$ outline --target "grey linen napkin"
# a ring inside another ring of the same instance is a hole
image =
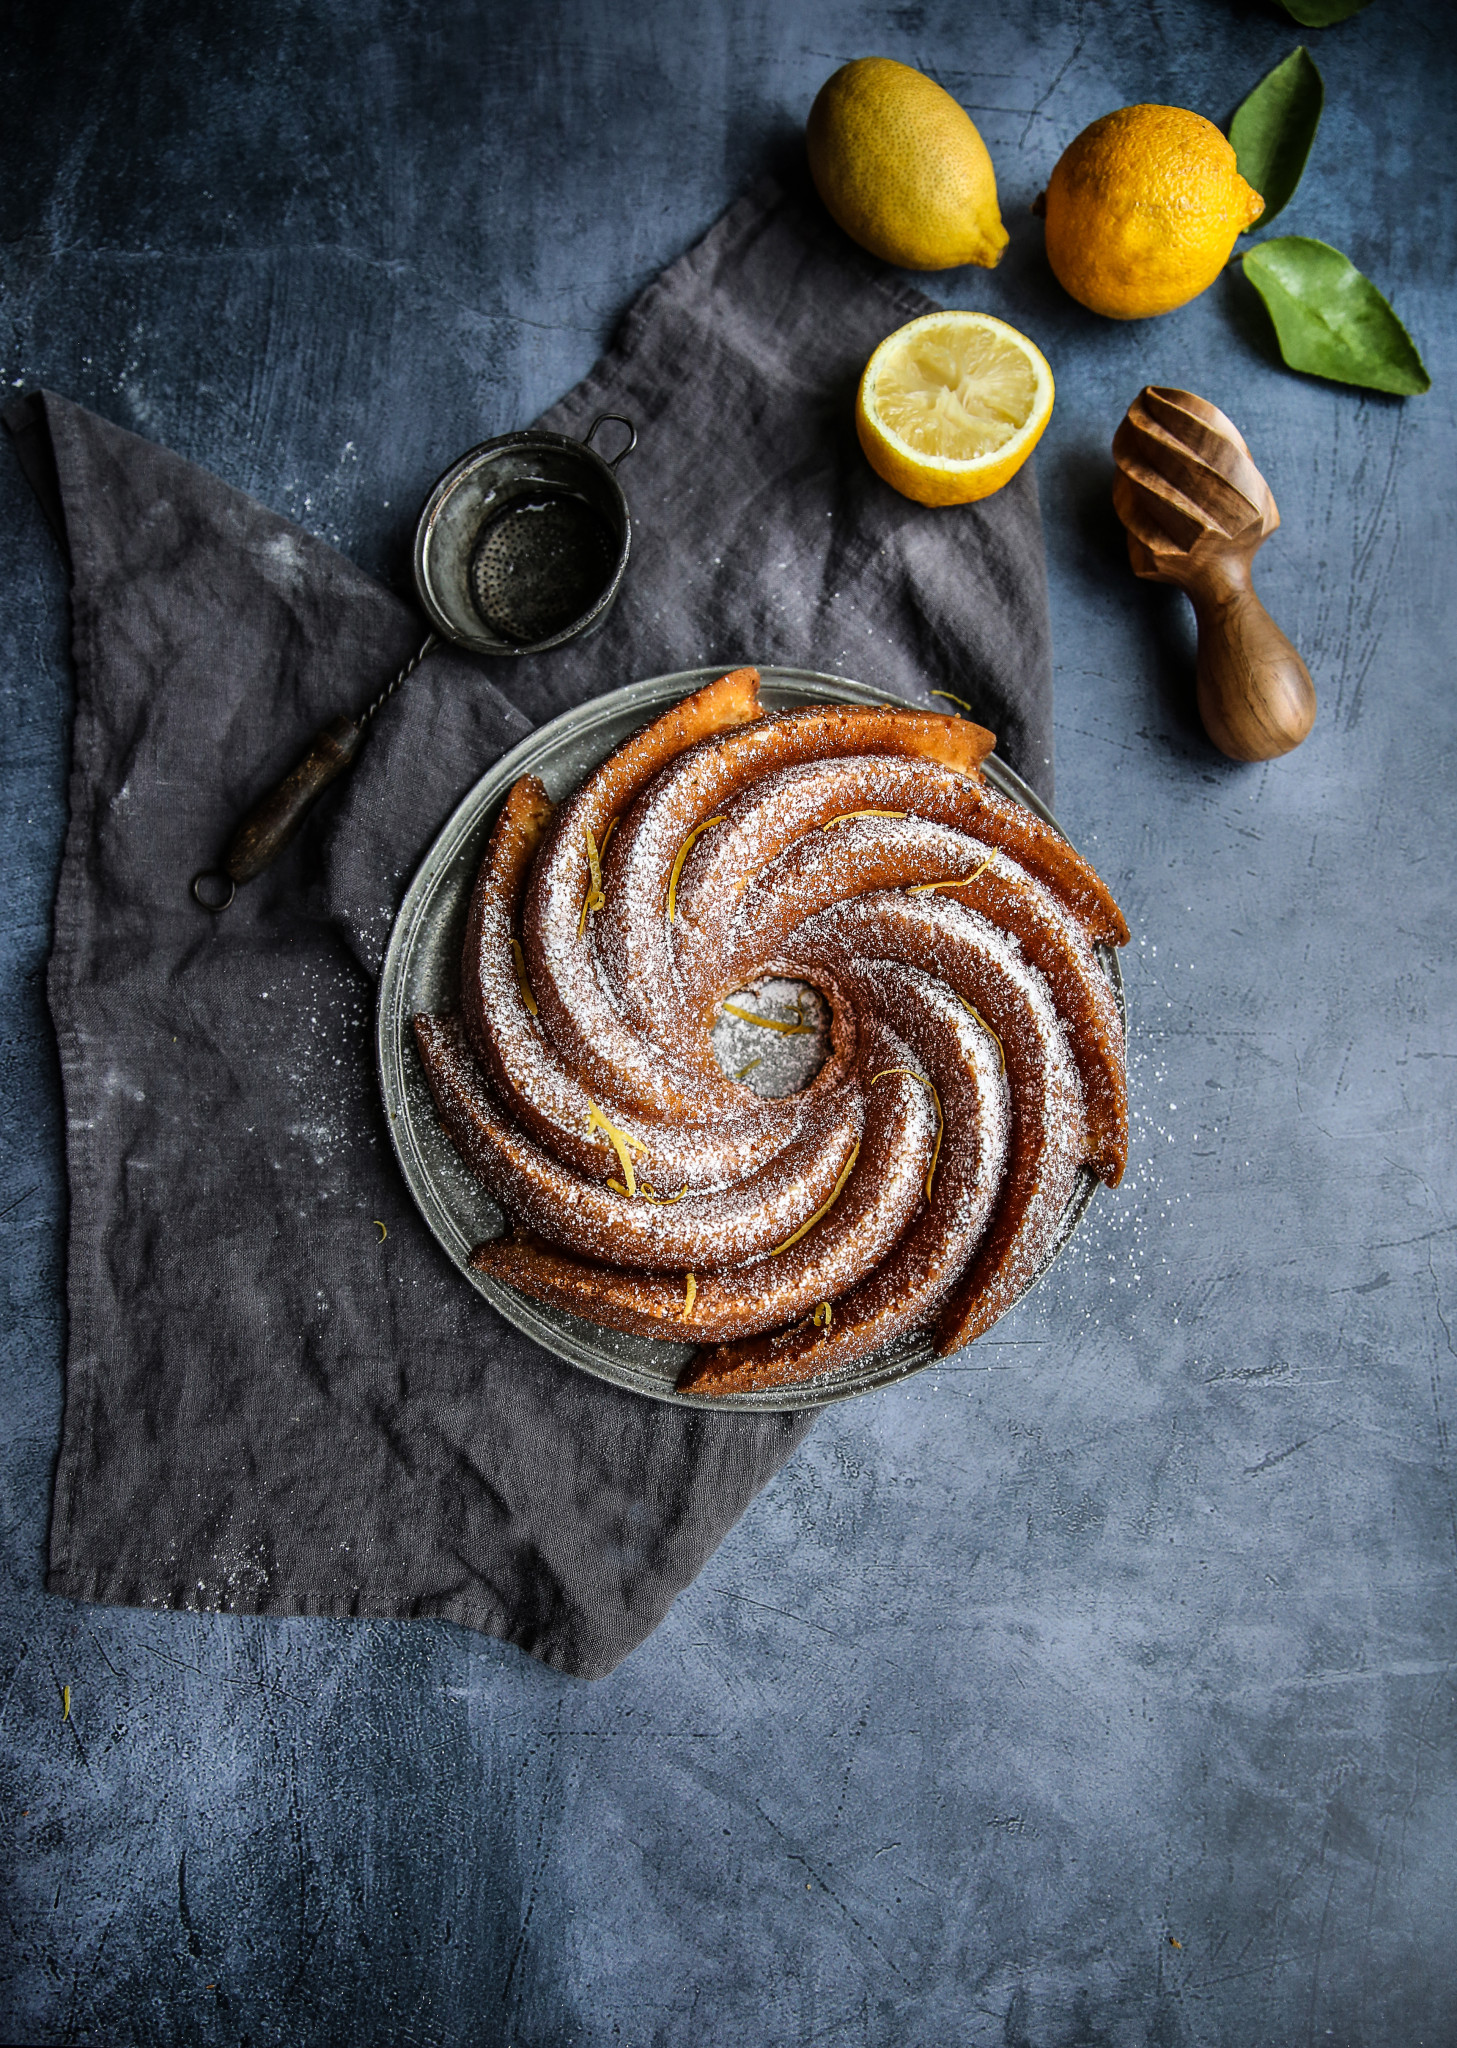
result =
[[[843,672],[912,698],[943,688],[970,702],[1024,776],[1051,793],[1050,657],[1040,525],[1031,468],[984,506],[939,515],[911,506],[877,482],[857,448],[850,411],[857,374],[874,343],[929,303],[883,276],[803,198],[764,188],[737,205],[639,299],[615,348],[545,421],[572,433],[608,406],[636,421],[641,447],[622,473],[635,520],[635,550],[619,605],[598,637],[555,655],[487,665],[438,652],[386,709],[350,782],[329,796],[294,847],[217,921],[195,908],[186,883],[328,716],[357,708],[412,650],[422,628],[405,605],[318,540],[182,459],[49,394],[11,412],[23,459],[70,547],[77,694],[71,800],[49,985],[63,1069],[71,1201],[66,1405],[50,1535],[50,1590],[84,1600],[254,1613],[445,1617],[507,1640],[568,1674],[602,1676],[650,1632],[807,1429],[810,1418],[683,1411],[602,1385],[518,1336],[462,1281],[430,1239],[394,1169],[372,1072],[373,980],[402,888],[439,824],[489,763],[550,715],[639,676],[710,663],[777,662]]]

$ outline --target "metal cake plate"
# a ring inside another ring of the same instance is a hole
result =
[[[517,777],[534,772],[559,802],[620,742],[676,701],[725,671],[706,668],[641,680],[560,716],[501,758],[464,797],[426,853],[405,897],[392,931],[381,974],[377,1020],[377,1059],[390,1134],[403,1177],[430,1230],[464,1278],[514,1326],[558,1356],[605,1380],[651,1398],[709,1409],[804,1410],[872,1392],[936,1362],[928,1335],[905,1337],[841,1372],[780,1390],[715,1397],[676,1391],[675,1379],[694,1347],[611,1332],[531,1300],[468,1266],[472,1247],[506,1229],[503,1213],[465,1167],[439,1124],[415,1045],[411,1019],[419,1011],[453,1008],[458,1001],[458,965],[472,884],[500,803]],[[772,710],[829,702],[917,706],[847,679],[798,669],[762,669],[761,700]],[[1101,1183],[1085,1169],[1064,1213],[1057,1237],[1028,1290],[1060,1255]],[[1059,829],[1049,810],[1023,781],[992,754],[983,769],[991,784]],[[1115,952],[1100,946],[1099,958],[1115,990],[1126,1028],[1126,1004]]]

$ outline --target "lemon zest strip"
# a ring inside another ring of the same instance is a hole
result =
[[[667,912],[669,923],[675,918],[677,885],[686,856],[697,839],[710,828],[723,820],[723,813],[699,824],[687,836],[679,850],[671,870],[667,902]]]
[[[513,937],[510,942],[518,987],[522,999],[530,1015],[535,1018],[538,1014],[538,1007],[529,986],[523,952],[519,941]]]
[[[611,1123],[594,1102],[589,1101],[588,1130],[600,1130],[605,1134],[616,1153],[622,1168],[626,1186],[623,1190],[630,1198],[636,1196],[637,1184],[629,1147],[641,1152],[645,1149],[643,1142]]]
[[[814,1312],[813,1322],[816,1327],[828,1332],[833,1320],[833,1313],[832,1304],[827,1300],[819,1305]]]
[[[995,850],[965,877],[910,886],[905,893],[912,895],[946,889],[960,888],[975,880],[996,858]]]
[[[610,821],[599,848],[590,829],[584,828],[590,878],[589,885],[582,907],[577,936],[581,938],[585,932],[589,915],[605,905],[601,868],[601,858],[616,822],[615,818]]]
[[[744,1021],[790,1035],[812,1033],[816,1027],[803,1021],[802,1006],[800,1012],[800,1021],[791,1023],[766,1017],[746,1010],[726,1001],[721,1005],[724,1012]]]
[[[661,1195],[644,1182],[638,1181],[636,1185],[637,1195],[651,1204],[663,1206],[670,1206],[682,1200],[687,1192],[686,1187],[671,1196]],[[613,1176],[606,1183],[607,1187],[614,1192],[624,1195],[628,1194],[628,1189]]]
[[[685,1301],[680,1320],[686,1322],[690,1320],[697,1294],[697,1283],[693,1272],[687,1272],[685,1276]]]
[[[743,1067],[735,1075],[736,1080],[742,1081],[748,1073],[762,1063],[763,1056],[756,1056]]]
[[[970,704],[952,693],[942,690],[932,690],[929,694],[937,697],[941,697],[956,704],[969,714],[971,710]]]
[[[871,818],[902,819],[908,816],[907,812],[898,810],[862,809],[838,815],[827,820],[821,828],[825,830],[851,820],[859,818]]]
[[[771,1250],[768,1256],[777,1256],[800,1240],[827,1214],[837,1201],[854,1166],[858,1157],[860,1146],[857,1142],[828,1199],[804,1224],[782,1243]]]
[[[979,1025],[992,1037],[998,1048],[1001,1073],[1005,1074],[1006,1070],[1005,1054],[1002,1040],[977,1009],[964,998],[958,995],[958,1000]]]
[[[615,1131],[635,1153],[640,1154],[647,1149],[644,1141],[620,1127],[613,1126],[601,1111],[589,1100],[589,1115],[587,1125],[588,1130],[600,1129],[606,1132]]]
[[[927,1077],[906,1066],[897,1066],[877,1072],[868,1085],[873,1087],[878,1080],[892,1074],[905,1074],[927,1087],[931,1093],[937,1114],[937,1131],[932,1160],[926,1177],[925,1188],[926,1198],[930,1200],[933,1180],[937,1169],[944,1131],[944,1117],[939,1094],[934,1085]]]
[[[926,1085],[930,1088],[937,1114],[937,1131],[932,1160],[927,1175],[925,1185],[926,1200],[930,1202],[932,1190],[932,1185],[937,1168],[944,1132],[944,1117],[939,1095],[933,1083],[928,1080]]]

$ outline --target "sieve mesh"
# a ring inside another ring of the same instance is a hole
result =
[[[549,638],[569,628],[594,605],[610,581],[617,556],[610,529],[591,505],[575,494],[552,491],[515,499],[489,521],[476,542],[469,566],[469,588],[473,604],[487,626],[507,640],[525,644]]]

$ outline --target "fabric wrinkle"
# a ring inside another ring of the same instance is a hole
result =
[[[968,517],[895,501],[863,463],[848,409],[862,363],[889,329],[931,303],[875,270],[802,196],[762,183],[641,293],[613,345],[543,423],[579,434],[602,409],[633,417],[640,444],[621,472],[635,526],[619,603],[597,635],[550,655],[484,662],[441,648],[383,710],[358,760],[282,858],[213,922],[187,894],[238,819],[332,716],[359,711],[419,646],[425,629],[409,606],[309,533],[181,457],[49,394],[42,401],[70,553],[77,698],[67,835],[47,985],[63,1069],[70,1201],[66,1404],[50,1531],[49,1590],[78,1599],[271,1615],[438,1616],[509,1641],[563,1673],[601,1677],[650,1633],[811,1427],[813,1412],[711,1413],[640,1399],[543,1352],[499,1317],[436,1247],[395,1170],[374,1076],[374,982],[403,890],[444,820],[489,766],[552,717],[630,681],[719,661],[832,669],[926,704],[936,688],[973,699],[1013,767],[1050,792],[1051,666],[1040,526],[1031,468]]]

